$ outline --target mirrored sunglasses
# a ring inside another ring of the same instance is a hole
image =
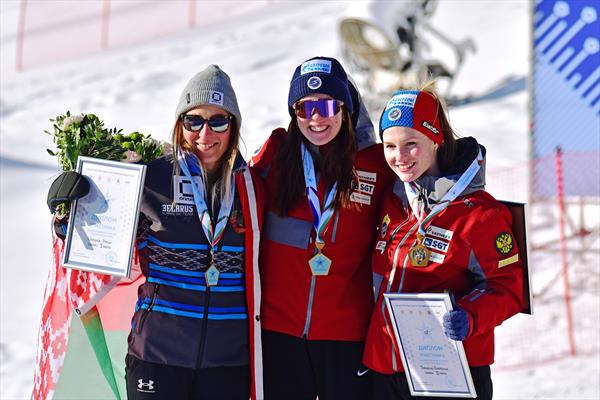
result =
[[[311,118],[315,110],[321,116],[326,118],[335,116],[336,114],[340,112],[343,102],[333,99],[320,99],[316,100],[306,100],[297,102],[294,107],[295,112],[297,116],[304,119]]]
[[[183,124],[186,130],[193,132],[201,131],[205,123],[208,123],[209,128],[216,133],[222,133],[226,132],[229,127],[230,123],[233,118],[230,114],[228,117],[221,116],[217,116],[206,119],[200,116],[196,115],[191,115],[183,115],[181,116]]]

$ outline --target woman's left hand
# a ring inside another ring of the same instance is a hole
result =
[[[451,311],[446,313],[443,317],[443,326],[445,335],[451,339],[457,341],[463,341],[467,336],[469,332],[469,326],[470,328],[469,319],[467,313],[464,309],[458,307]]]

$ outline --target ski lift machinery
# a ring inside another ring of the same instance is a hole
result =
[[[435,79],[439,90],[449,104],[453,104],[452,89],[453,83],[461,68],[469,51],[475,52],[474,42],[469,38],[459,41],[453,40],[443,33],[429,24],[429,20],[437,8],[438,0],[417,0],[392,2],[383,0],[352,2],[346,11],[346,15],[339,23],[339,28],[342,56],[351,76],[360,88],[369,112],[373,115],[378,115],[393,92],[400,89],[413,88],[431,79]],[[430,47],[428,40],[435,38],[450,48],[456,58],[452,70],[441,61],[425,59],[425,56]]]

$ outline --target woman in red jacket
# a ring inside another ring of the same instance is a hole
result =
[[[365,399],[370,392],[370,376],[365,374],[361,361],[373,300],[370,266],[370,253],[377,225],[377,209],[384,187],[392,181],[393,175],[385,163],[381,147],[361,126],[358,95],[349,84],[344,70],[336,59],[318,56],[297,66],[291,82],[288,103],[291,119],[288,129],[276,129],[253,159],[251,164],[265,178],[269,200],[261,244],[261,258],[263,351],[265,394],[266,399],[306,400]]]
[[[443,326],[446,337],[463,342],[478,399],[492,399],[490,367],[494,360],[494,328],[521,309],[522,263],[511,229],[511,215],[509,210],[484,191],[484,165],[485,149],[472,137],[457,139],[449,122],[441,100],[434,91],[427,87],[419,91],[398,91],[389,101],[380,119],[380,129],[386,161],[399,178],[384,197],[380,212],[380,227],[378,241],[375,245],[372,262],[377,299],[368,333],[363,361],[373,372],[373,400],[407,399],[411,397],[389,316],[383,301],[383,293],[437,293],[447,291],[455,295],[457,306],[444,316]],[[415,256],[419,252],[425,256],[422,260]]]

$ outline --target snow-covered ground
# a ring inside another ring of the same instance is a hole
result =
[[[47,189],[58,172],[57,164],[44,150],[53,146],[50,136],[43,134],[52,126],[48,120],[69,110],[73,113],[96,113],[109,127],[116,126],[127,132],[137,130],[167,141],[179,92],[191,76],[210,63],[217,63],[232,77],[243,117],[242,132],[249,156],[275,127],[287,125],[287,94],[289,80],[296,65],[314,55],[340,56],[337,20],[348,4],[336,1],[294,2],[267,1],[265,5],[227,18],[218,13],[211,20],[195,29],[136,46],[122,47],[71,61],[15,72],[16,31],[20,0],[0,0],[0,78],[0,318],[0,399],[26,399],[31,392],[37,327],[44,286],[50,264],[50,216],[45,205]],[[590,258],[575,263],[571,283],[584,290],[574,291],[574,304],[586,312],[578,314],[578,338],[591,344],[593,353],[541,364],[528,364],[524,353],[565,347],[565,339],[560,332],[537,347],[538,338],[559,327],[564,305],[558,302],[544,300],[551,296],[560,296],[562,285],[554,284],[536,307],[536,316],[518,316],[498,329],[498,367],[494,369],[495,399],[596,399],[600,397],[599,322],[598,250]],[[431,23],[456,40],[471,36],[477,47],[477,53],[468,57],[454,87],[455,95],[481,94],[509,77],[527,77],[529,66],[529,2],[523,0],[481,1],[441,1]],[[522,91],[509,96],[452,109],[450,118],[462,136],[474,136],[488,148],[488,189],[499,198],[526,201],[526,163],[529,152],[527,94]],[[559,253],[550,251],[532,256],[534,289],[540,290],[556,275]],[[439,59],[449,57],[441,45],[433,44],[432,51]],[[524,359],[525,365],[518,368],[502,366],[518,364]],[[597,223],[599,214],[593,214],[591,221]],[[596,232],[593,247],[599,248]]]

